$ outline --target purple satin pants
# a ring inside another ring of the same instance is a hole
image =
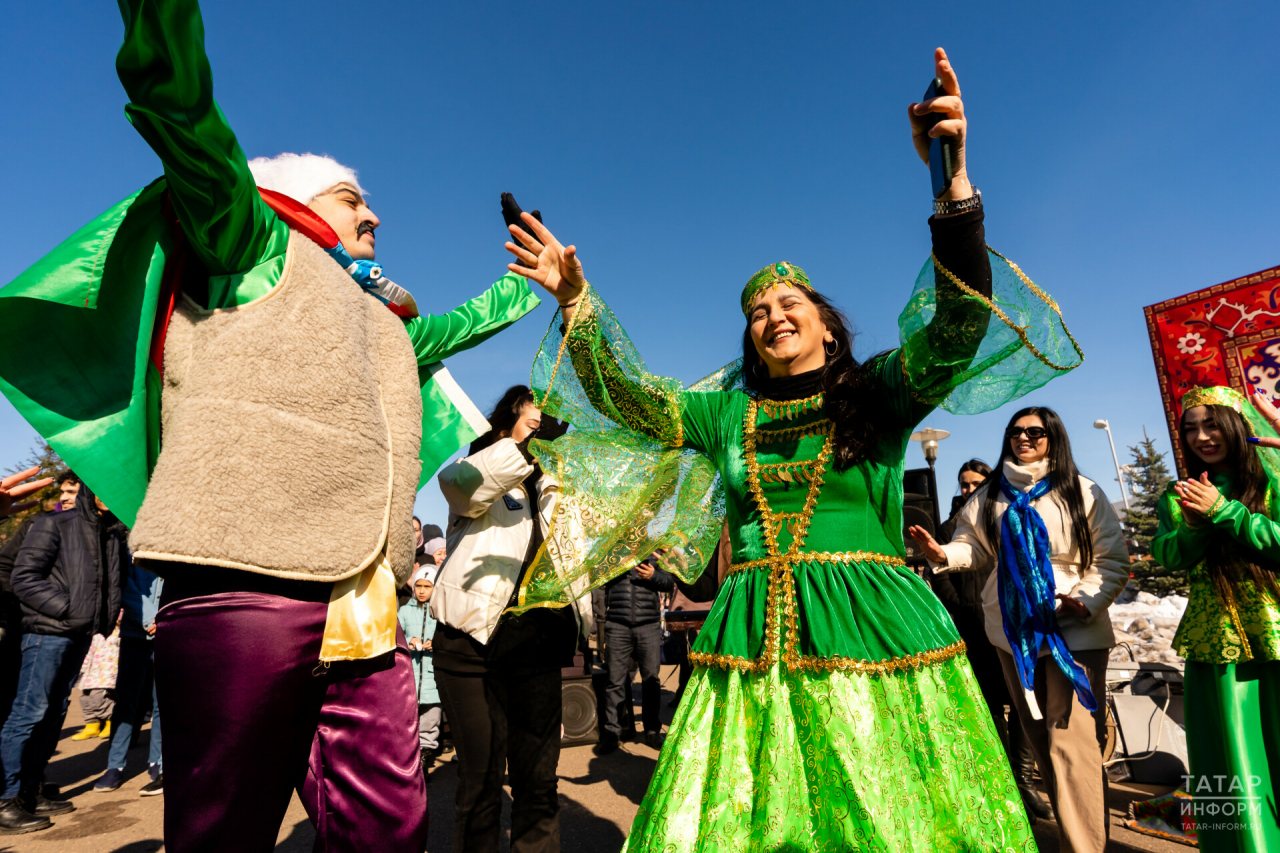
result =
[[[314,850],[420,853],[426,843],[427,795],[419,758],[417,700],[407,647],[400,632],[395,653],[379,662],[336,665],[324,676],[315,676],[331,585],[316,583],[224,582],[246,573],[227,572],[220,587],[241,585],[247,589],[211,592],[168,580],[157,620],[155,667],[159,703],[164,709],[163,761],[165,780],[164,841],[169,853],[217,851],[272,851],[293,790],[297,791],[317,831]],[[184,566],[183,570],[207,573],[206,567]]]

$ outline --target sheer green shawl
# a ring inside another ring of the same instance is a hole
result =
[[[532,448],[544,471],[558,479],[560,489],[546,541],[523,579],[514,611],[563,606],[614,578],[654,552],[665,551],[664,567],[687,583],[698,579],[719,541],[726,503],[718,473],[708,456],[680,444],[683,401],[689,393],[742,389],[740,359],[686,388],[678,380],[653,375],[600,294],[588,285],[568,329],[555,317],[534,360],[530,382],[542,411],[570,422],[574,429],[554,442],[534,441]],[[1016,399],[1080,365],[1084,355],[1066,327],[1057,304],[1013,263],[992,249],[993,294],[987,299],[929,258],[899,319],[900,348],[889,357],[900,358],[907,385],[918,399],[959,415],[987,411]],[[951,326],[953,308],[974,308],[973,299],[985,305],[991,320],[971,333],[983,335],[978,347],[950,372],[950,381],[929,385],[925,369],[951,357],[946,335],[931,333],[930,325]],[[592,354],[576,361],[565,351],[571,341]],[[956,288],[943,303],[939,311],[938,287]]]

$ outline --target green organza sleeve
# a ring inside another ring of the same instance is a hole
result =
[[[1210,527],[1191,527],[1186,522],[1171,484],[1157,505],[1158,525],[1157,533],[1150,543],[1151,556],[1161,565],[1174,571],[1187,571],[1203,560],[1205,552],[1213,534]]]
[[[716,468],[709,455],[719,440],[719,423],[739,373],[733,365],[686,389],[677,380],[653,376],[600,295],[588,286],[567,329],[555,318],[535,359],[530,383],[542,411],[568,421],[574,429],[553,442],[535,441],[531,446],[542,467],[562,487],[545,542],[522,582],[516,611],[542,606],[560,607],[601,585],[657,551],[668,552],[664,566],[688,583],[697,579],[715,551],[724,517],[724,498]]]
[[[588,285],[582,294],[572,320],[562,337],[555,334],[555,320],[535,363],[533,388],[544,396],[542,408],[572,422],[577,428],[611,425],[633,431],[667,448],[679,448],[686,444],[685,418],[687,393],[680,381],[651,374],[633,344],[600,296]],[[696,437],[705,433],[705,424],[695,423],[692,431]],[[541,378],[538,369],[549,361],[550,373]],[[692,416],[696,418],[700,407],[695,407]]]
[[[1083,354],[1069,332],[1056,303],[1015,265],[989,248],[992,273],[992,292],[988,297],[952,274],[931,257],[922,268],[909,301],[899,317],[900,349],[897,353],[902,379],[913,400],[925,410],[937,406],[959,415],[991,410],[1022,396],[1080,365]]]

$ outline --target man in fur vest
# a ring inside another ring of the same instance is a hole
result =
[[[373,260],[377,220],[354,171],[326,157],[289,154],[248,162],[215,101],[196,0],[120,0],[126,30],[116,67],[129,97],[128,118],[162,161],[165,175],[74,235],[0,292],[0,333],[56,322],[75,351],[68,363],[0,349],[0,389],[132,529],[130,544],[138,563],[166,579],[155,641],[155,673],[164,718],[165,844],[174,852],[270,849],[295,788],[317,829],[317,849],[420,851],[426,836],[426,794],[417,751],[417,704],[407,648],[397,625],[395,591],[413,569],[412,507],[417,488],[441,462],[489,426],[442,369],[441,358],[476,345],[537,306],[524,278],[510,274],[448,315],[424,316]]]

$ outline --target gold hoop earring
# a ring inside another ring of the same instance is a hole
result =
[[[833,340],[829,342],[824,342],[824,350],[828,356],[833,356],[837,353],[839,348],[837,343]],[[828,350],[826,347],[826,343],[830,343],[833,345],[833,349]]]

